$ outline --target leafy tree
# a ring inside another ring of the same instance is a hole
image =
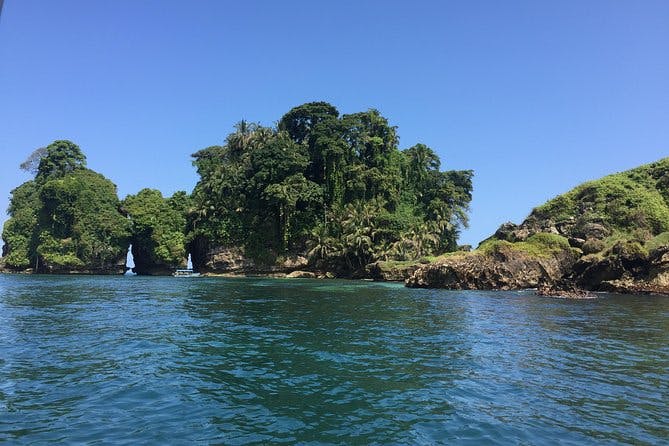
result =
[[[407,161],[404,171],[404,179],[407,184],[411,185],[415,188],[417,193],[421,193],[426,189],[431,187],[430,180],[435,173],[439,172],[440,162],[439,158],[435,152],[430,148],[423,144],[418,144],[408,149],[403,151]]]
[[[177,267],[184,265],[187,257],[185,242],[186,215],[188,207],[188,201],[184,192],[178,192],[169,199],[165,199],[160,191],[152,189],[143,189],[135,195],[130,195],[123,200],[123,207],[132,222],[132,251],[135,262],[134,271],[139,274],[151,274],[168,272]]]
[[[38,215],[41,204],[39,200],[39,191],[34,181],[28,181],[11,191],[11,198],[8,213],[10,217],[5,223],[2,236],[4,242],[3,253],[5,265],[14,269],[24,269],[34,265]]]
[[[338,110],[330,104],[325,102],[311,102],[293,108],[280,119],[278,126],[278,130],[287,132],[290,137],[297,143],[305,143],[309,144],[313,142],[314,130],[320,123],[332,120],[338,118],[339,114]]]
[[[119,211],[120,204],[116,194],[116,186],[100,174],[83,168],[67,174],[63,177],[50,179],[42,185],[39,192],[41,207],[39,212],[40,244],[37,251],[45,267],[51,267],[56,270],[62,267],[85,266],[90,269],[117,268],[119,264],[124,265],[128,242],[128,221]],[[56,248],[57,241],[60,245]]]
[[[193,193],[193,204],[189,217],[188,241],[201,252],[221,245],[244,246],[248,254],[269,259],[286,252],[307,253],[315,264],[349,271],[359,270],[375,259],[397,256],[411,258],[453,249],[459,228],[467,223],[466,212],[471,196],[471,171],[440,172],[440,160],[432,148],[419,144],[403,152],[398,149],[397,130],[376,110],[340,116],[336,108],[325,102],[312,102],[293,108],[280,119],[276,129],[240,121],[222,146],[213,146],[195,153],[193,157],[200,179]]]
[[[35,180],[27,182],[13,190],[9,208],[10,219],[6,222],[3,232],[5,265],[17,269],[35,268],[38,272],[56,272],[70,269],[103,272],[123,272],[129,236],[129,223],[119,210],[119,202],[114,184],[99,174],[85,168],[85,157],[78,147],[69,141],[57,141],[43,149],[37,149],[21,167],[28,168],[37,165]]]
[[[78,169],[82,169],[86,167],[86,158],[78,146],[70,141],[64,140],[58,140],[46,147],[45,153],[41,154],[37,169],[36,179],[39,181],[45,181],[49,178],[59,177]],[[38,148],[37,155],[40,155]],[[30,156],[36,155],[35,152]]]

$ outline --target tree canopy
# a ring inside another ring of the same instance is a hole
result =
[[[45,181],[50,178],[60,177],[78,169],[82,169],[86,167],[86,158],[78,146],[70,141],[64,140],[58,140],[47,146],[44,150],[39,149],[30,156],[39,156],[39,161],[37,165],[36,179],[39,181]]]
[[[135,195],[131,195],[125,198],[122,204],[131,221],[131,244],[135,265],[134,272],[141,274],[151,274],[162,269],[170,273],[175,267],[185,265],[187,255],[185,248],[186,215],[189,208],[189,198],[185,192],[177,192],[169,199],[165,199],[160,191],[152,189],[144,189]]]
[[[85,168],[85,157],[78,146],[69,141],[57,141],[43,149],[38,149],[28,160],[28,165],[37,165],[35,180],[29,181],[13,190],[8,212],[11,218],[5,223],[3,234],[5,245],[5,265],[17,269],[32,267],[40,271],[56,271],[84,268],[92,271],[123,268],[129,237],[129,223],[119,210],[119,202],[116,192],[116,186],[102,175]]]
[[[433,150],[421,143],[401,152],[396,129],[376,109],[342,116],[335,107],[325,102],[312,102],[293,108],[280,119],[275,129],[244,121],[238,123],[223,145],[206,148],[193,154],[194,164],[201,178],[193,193],[193,208],[189,218],[189,241],[200,246],[244,246],[248,254],[270,260],[285,253],[310,252],[315,263],[336,265],[341,268],[356,269],[371,261],[382,258],[411,259],[455,249],[459,228],[467,224],[467,212],[472,190],[472,171],[440,171],[440,159]]]
[[[472,191],[472,171],[441,171],[441,161],[434,150],[421,143],[400,151],[397,129],[376,109],[342,115],[331,103],[311,102],[290,109],[272,128],[242,119],[222,143],[199,150],[191,156],[200,179],[191,194],[178,192],[168,199],[155,189],[144,189],[119,201],[114,183],[86,168],[86,157],[76,144],[62,139],[34,151],[20,167],[36,176],[13,191],[9,211],[10,217],[3,230],[5,265],[16,269],[35,268],[40,271],[60,271],[72,268],[99,270],[122,264],[128,246],[131,242],[137,273],[161,274],[185,263],[189,250],[200,261],[220,247],[241,248],[245,255],[262,264],[273,265],[282,257],[305,255],[314,267],[347,273],[359,271],[375,260],[413,260],[455,249],[459,229],[467,225],[467,213]]]

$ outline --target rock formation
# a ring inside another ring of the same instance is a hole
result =
[[[529,288],[533,288],[545,283],[553,283],[564,275],[575,263],[578,256],[573,250],[567,249],[554,252],[547,255],[536,255],[516,248],[511,244],[501,244],[486,252],[478,251],[453,255],[431,264],[420,267],[407,279],[406,286],[411,287],[461,289],[494,289],[505,290]]]
[[[241,275],[270,274],[288,273],[307,269],[308,262],[306,257],[294,254],[280,259],[275,258],[264,262],[247,255],[241,247],[225,247],[221,246],[208,248],[204,243],[191,244],[193,265],[196,270],[202,273]]]
[[[406,282],[409,287],[442,287],[454,289],[514,289],[539,287],[543,294],[579,295],[584,290],[630,293],[656,293],[669,294],[669,157],[658,162],[583,184],[535,209],[522,224],[505,223],[472,253],[443,257],[432,264],[419,267]]]
[[[422,264],[415,262],[378,261],[373,263],[366,265],[365,270],[366,277],[380,281],[397,281],[401,282],[407,280]]]

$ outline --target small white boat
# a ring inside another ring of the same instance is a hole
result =
[[[187,277],[199,277],[201,273],[197,273],[190,269],[177,269],[173,274],[174,277],[178,277],[182,278]]]

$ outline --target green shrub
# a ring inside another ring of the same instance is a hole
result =
[[[501,240],[494,238],[489,238],[480,244],[475,251],[480,253],[487,254],[491,254],[499,251],[505,248],[510,248],[514,244],[505,240]]]
[[[486,254],[491,254],[508,249],[519,251],[537,257],[548,257],[564,251],[572,249],[569,244],[566,238],[557,234],[547,233],[537,233],[524,240],[526,241],[512,243],[505,240],[500,240],[492,238],[485,241],[479,246],[475,252]]]
[[[656,236],[652,239],[646,242],[645,247],[648,251],[654,250],[660,247],[669,245],[669,231],[661,233]]]
[[[566,250],[570,250],[571,248],[566,238],[557,234],[547,233],[538,233],[531,236],[526,240],[522,242],[513,243],[513,249],[519,250],[538,257],[548,257]]]
[[[652,236],[669,230],[669,157],[665,159],[624,172],[611,175],[579,185],[570,191],[551,200],[533,210],[531,217],[544,220],[563,221],[573,217],[586,221],[600,221],[611,230],[629,233],[633,231],[646,232]]]
[[[587,255],[596,253],[604,251],[607,247],[606,243],[602,240],[596,239],[588,239],[583,244],[582,249],[583,253]]]
[[[634,241],[622,241],[615,244],[615,245],[605,252],[606,256],[614,255],[618,255],[624,257],[646,257],[648,254],[648,250],[638,242]]]

